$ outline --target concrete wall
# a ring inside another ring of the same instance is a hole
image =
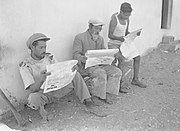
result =
[[[64,60],[71,59],[71,55],[73,40],[75,35],[86,30],[88,26],[87,21],[88,23],[89,18],[97,18],[103,20],[106,24],[103,29],[102,34],[106,42],[108,41],[107,34],[108,28],[108,24],[110,20],[111,15],[115,12],[119,11],[119,7],[123,0],[0,0],[0,71],[0,85],[6,94],[15,105],[21,102],[25,102],[28,92],[23,91],[23,86],[22,81],[20,75],[18,71],[18,64],[29,54],[29,50],[27,48],[25,44],[27,40],[30,35],[36,32],[42,32],[52,39],[48,43],[48,51],[54,54],[59,61]],[[160,29],[161,17],[161,0],[126,0],[132,3],[133,11],[130,21],[130,31],[137,30],[135,29],[143,28],[142,32],[141,37],[137,38],[136,41],[137,46],[141,49],[141,53],[145,52],[146,49],[156,46],[161,40],[162,36],[165,31]],[[175,27],[177,27],[180,20],[180,16],[177,11],[180,4],[179,0],[174,0],[174,4],[173,8],[176,10],[173,13],[172,30],[168,30],[171,34],[175,34],[179,38],[179,30]],[[0,114],[7,108],[0,98]]]

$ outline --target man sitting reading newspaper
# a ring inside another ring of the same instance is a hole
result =
[[[91,92],[92,95],[97,97],[92,97],[100,99],[99,98],[105,101],[106,103],[111,104],[112,104],[112,102],[107,94],[113,94],[118,95],[119,90],[120,86],[120,81],[122,74],[121,70],[114,66],[106,64],[107,65],[96,65],[85,69],[85,66],[87,58],[85,55],[85,53],[89,50],[94,50],[105,49],[104,42],[103,38],[99,35],[100,31],[102,30],[102,26],[104,25],[101,21],[94,19],[90,19],[88,23],[89,23],[89,28],[86,32],[76,35],[73,46],[73,58],[79,61],[78,62],[79,71],[83,77],[88,76],[92,78],[93,80],[93,84]]]
[[[52,115],[47,112],[44,108],[44,105],[52,101],[52,93],[55,93],[53,92],[43,93],[42,87],[48,75],[51,75],[51,73],[46,71],[46,65],[53,64],[57,62],[54,58],[50,53],[46,53],[46,41],[50,40],[50,38],[46,37],[44,34],[40,33],[35,33],[29,38],[27,42],[27,46],[31,51],[31,53],[29,57],[22,62],[21,61],[20,68],[20,73],[22,77],[23,83],[24,81],[25,90],[29,90],[30,92],[28,99],[28,106],[32,108],[32,109],[39,110],[40,115],[42,116],[44,120],[48,120],[52,118]],[[77,72],[74,77],[75,78],[71,81],[74,87],[75,92],[81,102],[85,102],[89,107],[92,103],[90,96],[91,97],[88,89],[83,79],[79,73]],[[73,66],[72,71],[75,71],[77,68],[77,66]]]

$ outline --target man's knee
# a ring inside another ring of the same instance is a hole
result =
[[[135,63],[136,61],[139,62],[140,60],[140,54],[138,57],[137,55],[134,59]]]
[[[44,106],[47,102],[48,104],[48,99],[45,95],[41,94],[38,92],[36,93],[31,93],[28,98],[28,106],[31,108],[36,110],[39,109],[40,106]]]
[[[106,75],[107,75],[105,70],[100,68],[99,68],[95,70],[94,69],[93,75],[97,77],[106,77]]]
[[[113,69],[114,71],[114,76],[122,77],[120,76],[122,76],[122,72],[119,68],[115,68]]]
[[[83,79],[80,73],[78,72],[77,71],[74,77],[75,80],[79,80]]]

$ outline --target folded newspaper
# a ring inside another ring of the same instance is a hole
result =
[[[85,55],[87,58],[85,66],[85,68],[97,65],[105,64],[109,64],[110,65],[114,59],[114,54],[118,52],[120,50],[118,49],[102,49],[100,50],[88,50]]]
[[[73,79],[76,73],[76,69],[73,73],[72,70],[73,66],[74,66],[79,62],[76,60],[69,60],[67,61],[60,62],[53,64],[51,64],[46,66],[47,72],[51,72],[51,75],[47,76],[46,80],[44,84],[44,93],[45,93],[57,90],[62,88],[70,83]]]
[[[142,28],[137,30],[136,30],[130,33],[126,36],[125,37],[124,36],[125,40],[120,47],[120,49],[122,53],[122,54],[126,59],[130,60],[139,55],[140,55],[140,54],[137,48],[134,43],[135,38],[137,37],[137,33],[141,32]]]

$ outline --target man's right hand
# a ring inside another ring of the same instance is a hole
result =
[[[41,70],[41,73],[39,77],[39,81],[44,82],[45,81],[47,76],[50,75],[51,75],[51,73],[46,71],[47,70],[43,70],[42,72]]]
[[[86,56],[82,56],[81,55],[80,60],[82,63],[86,63],[87,57]]]

